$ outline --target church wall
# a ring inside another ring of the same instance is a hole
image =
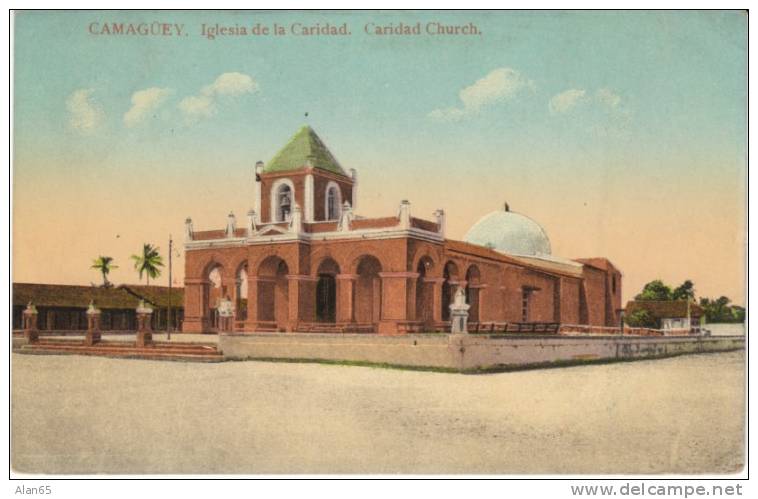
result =
[[[618,310],[622,309],[621,298],[622,275],[612,266],[610,266],[610,270],[607,276],[608,302],[606,315],[608,326],[613,326],[619,324]],[[616,281],[615,293],[612,284],[614,276]]]
[[[505,268],[502,293],[505,299],[503,320],[507,322],[522,322],[522,292],[524,287],[537,289],[530,294],[528,322],[555,322],[559,320],[556,316],[556,303],[555,299],[556,289],[556,279],[551,276],[515,266],[509,266]]]
[[[481,274],[479,287],[478,302],[479,322],[500,322],[504,320],[504,313],[502,304],[499,300],[500,296],[499,290],[502,277],[502,265],[494,263],[484,263],[480,262],[476,264]]]
[[[580,324],[580,302],[581,280],[563,277],[560,280],[560,298],[561,302],[560,311],[560,322],[564,324]]]
[[[598,326],[606,326],[606,273],[601,270],[591,267],[585,266],[583,271],[584,275],[584,288],[586,309],[587,315],[586,320],[589,325]]]
[[[399,323],[417,320],[439,323],[443,305],[440,290],[445,262],[454,262],[458,274],[450,279],[464,285],[467,270],[473,265],[478,269],[479,279],[466,284],[475,289],[472,318],[475,313],[479,322],[522,322],[522,288],[535,288],[530,297],[528,322],[560,322],[567,324],[613,325],[613,311],[620,302],[621,276],[613,269],[611,274],[586,265],[583,279],[556,276],[507,263],[448,249],[445,244],[411,239],[387,239],[313,240],[309,243],[296,242],[223,248],[192,249],[186,252],[186,284],[185,312],[189,331],[198,331],[208,327],[206,307],[212,306],[223,289],[211,286],[207,273],[218,266],[226,293],[234,300],[236,272],[244,263],[248,262],[248,277],[258,276],[263,263],[273,255],[287,264],[286,275],[278,287],[269,282],[270,270],[258,280],[249,279],[248,296],[261,296],[256,300],[248,300],[248,316],[263,321],[277,321],[277,328],[297,329],[299,323],[315,322],[315,292],[319,265],[327,259],[333,260],[337,267],[331,267],[336,273],[338,321],[380,322],[386,333]],[[358,276],[358,266],[363,256],[375,257],[381,267],[371,278]],[[419,279],[418,266],[421,260],[430,262],[423,279]],[[611,293],[612,273],[616,273],[617,293]],[[432,308],[430,312],[419,311],[417,302]],[[423,287],[427,295],[419,302],[416,295]]]

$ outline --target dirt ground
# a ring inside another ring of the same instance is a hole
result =
[[[416,473],[426,474],[639,473],[727,473],[741,470],[744,460],[744,351],[657,360],[484,375],[467,375],[328,365],[254,362],[203,364],[66,356],[12,355],[12,465],[16,472],[52,474],[173,474],[350,473],[373,474]]]

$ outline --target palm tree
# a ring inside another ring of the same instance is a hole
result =
[[[108,280],[107,276],[112,269],[119,268],[113,262],[113,258],[109,256],[101,256],[93,260],[92,269],[96,269],[100,271],[102,275],[103,281],[102,287],[107,288],[111,287],[112,285]]]
[[[159,249],[150,244],[144,243],[143,246],[143,250],[141,255],[132,255],[131,257],[135,262],[134,267],[139,273],[140,279],[142,279],[143,273],[146,275],[148,286],[150,277],[154,279],[160,276],[161,272],[159,268],[164,266],[162,258],[159,253]]]

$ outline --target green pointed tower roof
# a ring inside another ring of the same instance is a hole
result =
[[[310,126],[305,125],[299,129],[289,141],[273,158],[264,168],[264,173],[272,173],[300,169],[310,162],[311,166],[343,176],[347,176],[345,172],[330,151]]]

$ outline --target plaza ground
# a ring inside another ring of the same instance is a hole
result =
[[[12,466],[17,473],[132,474],[393,473],[727,473],[740,471],[744,462],[744,351],[644,361],[516,372],[476,376],[334,365],[250,362],[203,364],[66,356],[12,355]]]

